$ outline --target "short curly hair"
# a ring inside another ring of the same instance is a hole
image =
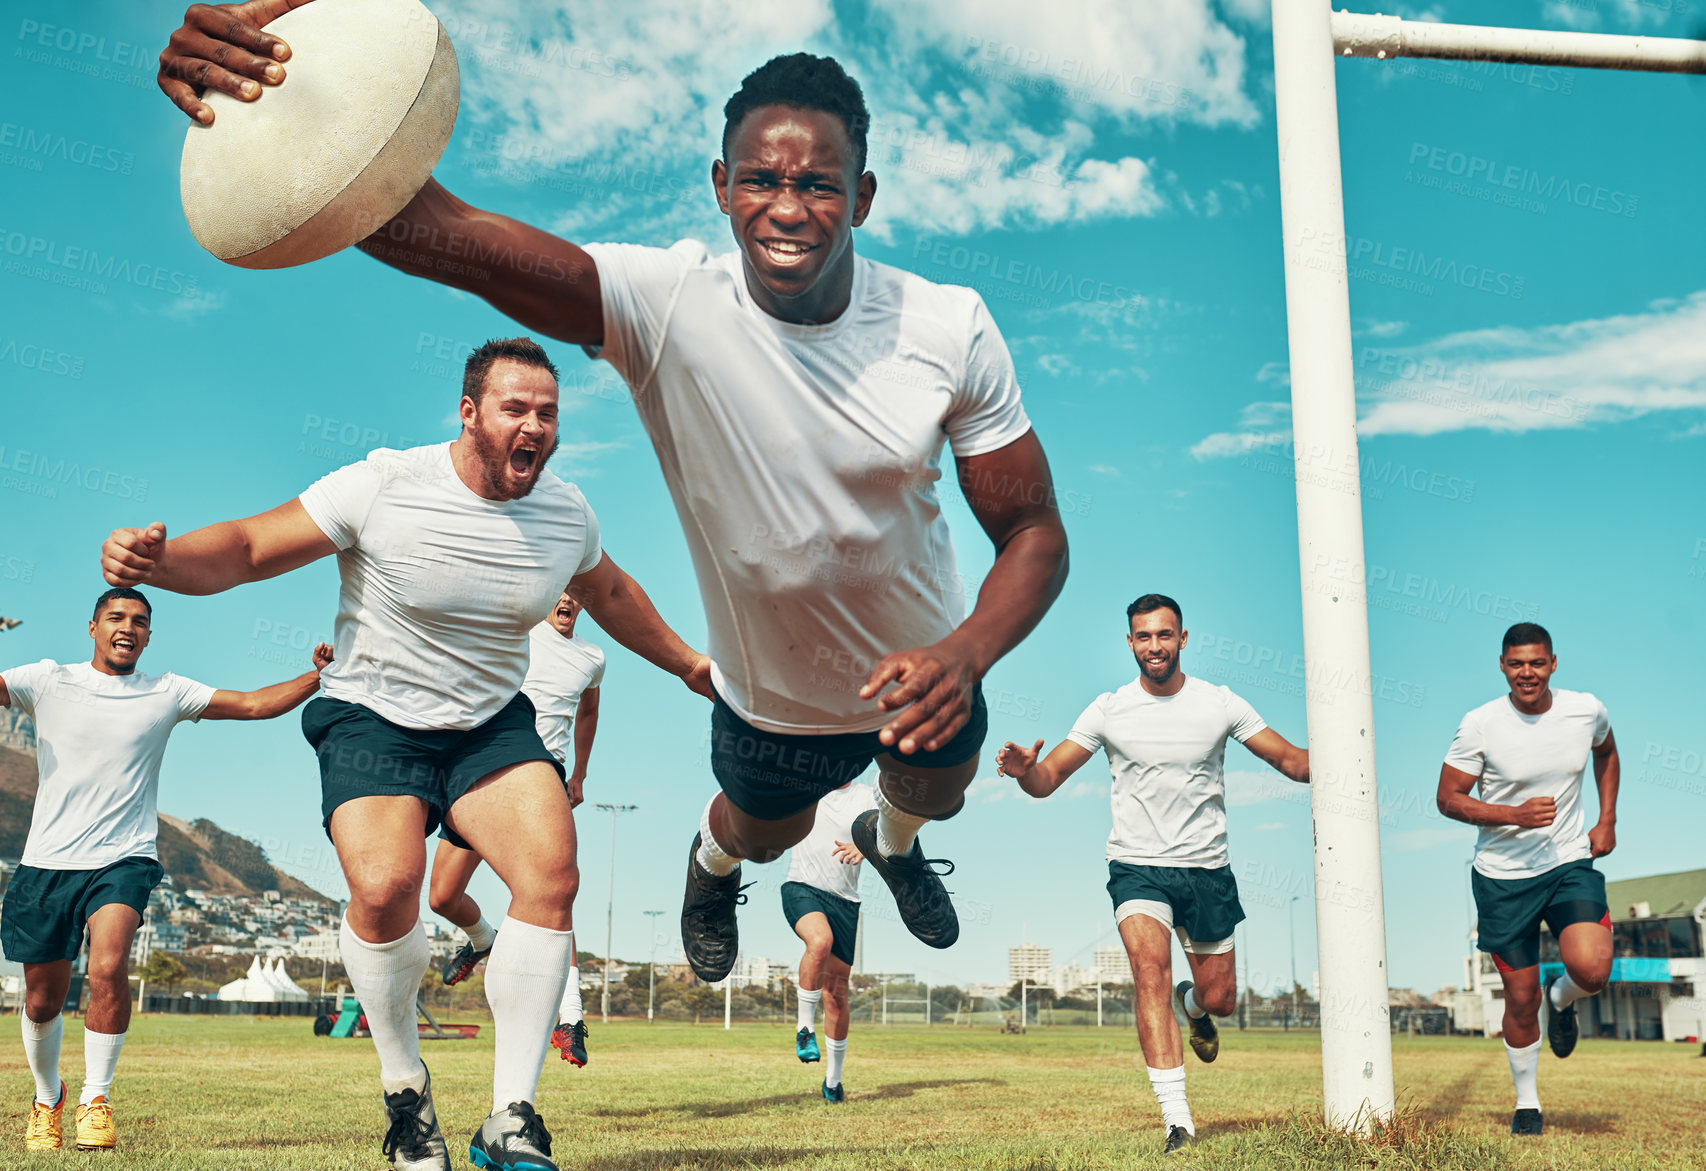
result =
[[[722,149],[725,165],[731,140],[744,118],[753,110],[764,106],[781,105],[824,112],[839,118],[845,126],[854,154],[858,173],[865,172],[869,115],[860,86],[834,58],[816,56],[802,52],[775,57],[746,76],[739,90],[726,102]]]

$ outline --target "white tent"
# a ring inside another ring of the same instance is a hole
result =
[[[308,993],[295,984],[284,972],[281,960],[276,960],[269,969],[257,955],[252,961],[246,975],[221,987],[217,999],[229,1001],[265,1002],[305,1001],[309,999]]]

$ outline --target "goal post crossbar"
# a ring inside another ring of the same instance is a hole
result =
[[[1401,57],[1466,60],[1657,72],[1706,74],[1706,42],[1686,39],[1451,24],[1406,20],[1396,16],[1338,11],[1330,16],[1334,47],[1339,56],[1390,59]]]

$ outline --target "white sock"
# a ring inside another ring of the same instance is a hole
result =
[[[580,970],[577,965],[571,962],[558,1011],[558,1022],[565,1024],[572,1024],[582,1021],[584,1017],[582,998]],[[571,933],[571,956],[573,946]]]
[[[430,962],[430,951],[423,924],[418,920],[406,934],[388,943],[373,943],[360,938],[345,918],[340,929],[340,953],[353,990],[365,1014],[380,1061],[382,1087],[387,1094],[400,1092],[403,1088],[426,1089],[426,1070],[420,1059],[416,998]]]
[[[498,932],[498,940],[487,962],[485,987],[493,1018],[495,1041],[493,1088],[493,1112],[499,1111],[516,1102],[533,1102],[553,1027],[553,1017],[563,997],[564,986],[574,959],[572,931],[558,931],[505,917]]]
[[[24,1014],[20,1013],[22,1032],[27,1061],[36,1083],[36,1100],[50,1106],[58,1103],[61,1090],[61,1080],[58,1070],[63,1034],[63,1014],[57,1014],[49,1022],[37,1023]]]
[[[1194,1136],[1194,1126],[1186,1098],[1184,1065],[1171,1069],[1158,1069],[1146,1066],[1153,1091],[1162,1111],[1164,1127],[1181,1126]]]
[[[1576,1001],[1587,997],[1593,994],[1581,988],[1566,971],[1552,984],[1549,995],[1549,1002],[1552,1009],[1563,1010]]]
[[[797,991],[798,1003],[798,1020],[797,1029],[813,1029],[815,1022],[815,1013],[823,994],[822,990],[807,990],[800,987]]]
[[[700,830],[700,843],[696,856],[699,865],[712,875],[727,876],[737,869],[741,860],[726,852],[717,842],[712,832],[710,817],[711,809],[716,797],[707,802],[702,814]]]
[[[847,1047],[847,1040],[827,1039],[827,1062],[825,1074],[825,1084],[832,1089],[841,1085],[841,1075]]]
[[[900,810],[891,803],[879,784],[877,794],[878,821],[877,826],[877,843],[879,851],[886,857],[904,855],[912,849],[919,828],[932,819]]]
[[[475,951],[483,951],[491,948],[496,937],[496,930],[482,915],[474,925],[462,929]]]
[[[110,1097],[111,1087],[117,1062],[126,1038],[126,1033],[112,1034],[98,1033],[85,1028],[85,1059],[86,1071],[84,1084],[80,1095],[79,1104],[84,1105],[101,1096]]]
[[[1195,989],[1194,984],[1185,994],[1183,999],[1184,1007],[1187,1016],[1193,1019],[1203,1016],[1205,1012],[1198,1003],[1194,995]]]
[[[1537,1077],[1541,1042],[1538,1038],[1532,1045],[1519,1049],[1506,1044],[1507,1057],[1516,1091],[1516,1109],[1540,1109],[1537,1087]]]

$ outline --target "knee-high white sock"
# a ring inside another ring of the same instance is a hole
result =
[[[700,843],[696,856],[699,865],[713,875],[726,876],[738,868],[741,860],[725,851],[717,842],[711,828],[711,809],[716,797],[707,802],[702,815],[700,829]]]
[[[572,931],[557,931],[506,917],[500,926],[497,941],[487,962],[485,987],[493,1018],[495,1037],[493,1089],[493,1112],[503,1109],[512,1103],[533,1101],[553,1027],[553,1017],[563,997],[564,985],[574,958]]]
[[[891,803],[879,784],[877,791],[877,806],[878,810],[877,837],[878,848],[885,857],[903,855],[912,849],[918,830],[931,819],[898,809]]]
[[[811,991],[800,987],[797,991],[798,1003],[798,1021],[797,1028],[804,1029],[810,1029],[814,1028],[816,1010],[821,1001],[823,993],[821,989]]]
[[[1516,1109],[1540,1109],[1537,1087],[1539,1056],[1541,1042],[1538,1038],[1533,1044],[1519,1049],[1506,1044],[1507,1057],[1516,1092]]]
[[[36,1101],[51,1106],[58,1103],[61,1091],[61,1081],[58,1068],[63,1036],[63,1014],[56,1014],[49,1022],[37,1023],[21,1012],[20,1018],[27,1061],[36,1085]]]
[[[580,970],[571,960],[558,1012],[558,1022],[565,1024],[573,1024],[582,1020],[584,1013],[582,998]],[[570,955],[574,956],[571,930]]]
[[[406,1089],[425,1090],[426,1070],[420,1059],[417,1002],[420,986],[430,962],[430,950],[423,926],[418,919],[409,931],[396,940],[380,943],[365,941],[353,929],[345,918],[340,929],[340,953],[352,987],[366,1017],[379,1058],[382,1085],[387,1095]]]
[[[848,1043],[846,1039],[839,1040],[827,1039],[827,1059],[825,1077],[825,1084],[831,1088],[841,1085],[842,1070]]]
[[[1181,1126],[1194,1136],[1194,1127],[1187,1101],[1185,1087],[1185,1070],[1182,1064],[1174,1069],[1158,1069],[1146,1066],[1153,1091],[1162,1111],[1164,1127]]]
[[[1566,971],[1552,984],[1549,994],[1549,1002],[1552,1009],[1561,1010],[1578,1000],[1594,994],[1580,987]]]
[[[467,936],[474,950],[481,951],[491,948],[496,936],[496,929],[481,915],[475,924],[462,929]]]
[[[85,1081],[80,1095],[79,1104],[88,1104],[98,1097],[109,1097],[117,1062],[126,1038],[126,1033],[107,1034],[90,1031],[86,1026],[84,1035],[85,1041]]]

